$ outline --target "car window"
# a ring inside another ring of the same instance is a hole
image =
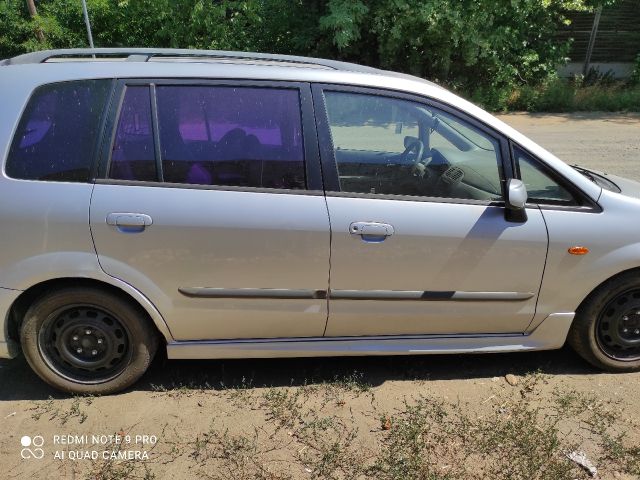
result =
[[[481,200],[500,200],[502,195],[500,144],[497,140],[462,119],[421,103],[376,95],[325,91],[326,105],[341,191],[357,193],[418,196]]]
[[[107,80],[92,80],[57,83],[38,88],[31,97],[21,118],[11,146],[5,169],[8,176],[19,179],[79,182],[88,182],[100,124],[111,82]]]
[[[299,189],[305,188],[305,175],[300,103],[298,91],[294,89],[218,86],[157,86],[157,96],[159,133],[164,180],[168,182],[209,185]]]
[[[573,195],[564,187],[550,176],[544,168],[529,154],[515,145],[513,149],[515,159],[519,169],[521,178],[526,187],[528,196],[528,201],[534,203],[572,205],[577,205],[578,203]]]
[[[148,86],[130,86],[126,90],[113,144],[110,168],[109,174],[110,178],[125,180],[153,181],[157,179],[151,110],[151,98]]]

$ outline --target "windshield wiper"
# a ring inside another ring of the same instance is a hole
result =
[[[589,170],[583,168],[576,165],[571,165],[571,167],[592,181],[592,182],[597,183],[596,178]]]

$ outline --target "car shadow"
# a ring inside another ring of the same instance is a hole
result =
[[[214,390],[311,385],[332,382],[354,382],[375,387],[387,381],[450,380],[490,378],[509,374],[522,375],[533,372],[551,375],[593,375],[601,372],[589,365],[567,347],[560,350],[541,352],[471,355],[445,355],[272,359],[212,360],[168,360],[160,354],[143,378],[126,391],[163,391],[175,389]],[[32,372],[24,358],[21,356],[13,360],[0,360],[0,401],[33,400],[68,397],[45,384]]]

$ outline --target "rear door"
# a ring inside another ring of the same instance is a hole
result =
[[[322,188],[309,85],[304,84],[249,82],[126,81],[120,85],[119,104],[114,109],[114,134],[104,151],[104,163],[91,200],[91,227],[100,263],[105,272],[136,287],[158,307],[176,340],[322,336],[326,324],[329,253],[329,221]]]
[[[540,210],[536,207],[527,208],[528,219],[521,224],[505,220],[504,193],[505,178],[512,176],[508,143],[496,133],[461,112],[431,104],[422,99],[383,91],[332,86],[318,87],[314,92],[318,113],[327,199],[332,229],[329,315],[326,336],[434,334],[466,334],[523,332],[533,319],[547,252],[547,233]]]

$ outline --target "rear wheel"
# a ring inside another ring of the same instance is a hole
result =
[[[632,371],[640,369],[640,278],[636,272],[629,272],[610,279],[589,296],[578,309],[568,340],[574,349],[591,364],[603,369],[613,371]]]
[[[138,306],[113,293],[90,288],[69,288],[50,293],[38,299],[28,310],[21,327],[21,342],[25,357],[35,372],[46,382],[63,391],[80,394],[108,394],[124,389],[139,379],[151,363],[157,347],[157,336],[145,315]]]

